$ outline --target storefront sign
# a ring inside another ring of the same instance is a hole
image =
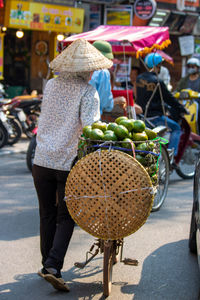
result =
[[[194,52],[194,36],[190,35],[186,35],[188,36],[182,36],[178,38],[179,42],[181,56],[188,56],[193,54]]]
[[[192,12],[198,11],[200,4],[200,0],[168,0],[159,0],[156,2],[160,3],[158,2],[166,3],[166,4],[168,7],[168,9],[175,9],[175,8],[182,11],[194,11]]]
[[[6,1],[6,13],[5,26],[12,28],[28,29],[33,30],[51,31],[58,32],[65,32],[78,33],[82,32],[83,28],[84,11],[83,9],[70,7],[38,3],[34,2],[16,1]]]
[[[105,15],[104,24],[109,25],[123,25],[128,26],[132,25],[132,6],[106,6],[105,11]]]
[[[144,20],[149,19],[153,16],[156,10],[156,2],[153,0],[136,0],[136,1],[134,5],[134,11],[137,17]]]
[[[3,77],[3,49],[4,35],[2,34],[0,34],[0,80],[1,80],[5,79]]]

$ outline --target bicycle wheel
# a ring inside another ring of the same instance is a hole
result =
[[[156,191],[152,208],[152,212],[157,211],[161,208],[167,195],[168,188],[169,182],[169,156],[166,147],[162,145],[161,154],[160,158],[159,159],[159,164],[158,183],[158,187]]]
[[[178,162],[178,167],[179,168],[175,169],[177,174],[182,178],[185,179],[191,179],[194,177],[195,171],[195,163],[197,159],[199,151],[199,146],[195,148],[194,148],[189,145],[185,150],[185,151],[179,163]]]
[[[104,241],[104,251],[103,270],[103,293],[105,297],[108,297],[110,295],[111,291],[112,281],[112,277],[113,265],[115,261],[116,253],[116,245],[115,241]]]
[[[35,154],[36,144],[36,136],[37,135],[33,136],[29,144],[26,155],[26,163],[29,170],[32,171],[33,162]]]

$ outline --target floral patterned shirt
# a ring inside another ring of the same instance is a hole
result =
[[[44,93],[43,98],[41,112],[39,119],[37,137],[37,144],[34,161],[34,164],[45,167],[58,170],[69,171],[74,160],[77,154],[78,142],[83,126],[89,125],[100,119],[100,103],[98,94],[95,88],[88,83],[87,80],[79,76],[75,73],[60,73],[57,78],[50,79],[47,83]]]

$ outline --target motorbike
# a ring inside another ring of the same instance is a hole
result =
[[[183,89],[179,92],[175,92],[174,95],[174,97],[183,104],[185,108],[189,111],[189,114],[184,116],[186,117],[185,118],[189,124],[193,133],[199,134],[200,132],[199,124],[200,106],[199,108],[200,100],[200,93],[197,92],[190,89]]]
[[[2,109],[6,115],[18,122],[22,132],[29,138],[30,138],[34,135],[33,131],[34,129],[37,125],[38,118],[40,114],[40,106],[42,101],[40,96],[37,96],[25,95],[23,96],[18,96],[12,99],[8,102],[2,105]]]
[[[3,105],[8,105],[11,101],[10,99],[6,99],[6,95],[3,84],[0,83],[0,148],[2,148],[5,144],[12,145],[18,141],[21,136],[22,132],[19,122],[12,116],[8,116],[6,113],[6,112],[3,107],[5,106]]]
[[[190,113],[185,115],[181,118],[180,123],[182,132],[181,136],[178,150],[178,154],[174,158],[174,163],[171,167],[171,169],[175,169],[176,173],[183,179],[191,179],[194,177],[195,169],[195,165],[198,155],[200,151],[200,135],[196,132],[198,132],[197,126],[199,125],[194,123],[195,118],[193,114],[191,114],[190,106],[197,97],[197,93],[190,90],[183,90],[179,93],[175,94],[176,99],[180,101]]]

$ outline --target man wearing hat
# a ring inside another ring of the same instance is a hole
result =
[[[102,70],[94,71],[94,72],[90,81],[88,82],[94,87],[95,87],[98,92],[100,100],[100,114],[102,115],[104,111],[109,112],[111,112],[114,106],[114,102],[113,97],[111,90],[111,86],[110,73],[107,68]],[[112,51],[112,47],[110,43],[106,41],[100,40],[93,42],[93,46],[101,52],[104,56],[110,60],[114,58]]]
[[[59,72],[58,77],[49,80],[46,85],[43,96],[41,114],[39,120],[37,138],[37,144],[33,168],[33,178],[39,202],[40,224],[40,246],[42,258],[42,269],[38,271],[38,274],[47,281],[56,289],[68,292],[69,288],[61,276],[61,270],[63,266],[65,256],[73,231],[74,223],[63,200],[65,195],[65,184],[70,170],[77,155],[78,141],[83,127],[92,123],[100,119],[100,110],[99,97],[95,88],[88,83],[90,77],[93,71],[112,67],[112,61],[108,59],[103,55],[94,47],[84,39],[76,40],[51,62],[50,66],[53,71]]]

